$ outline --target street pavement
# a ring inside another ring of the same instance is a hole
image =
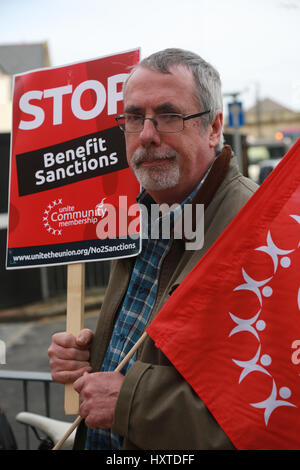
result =
[[[0,321],[0,340],[5,341],[6,349],[5,364],[0,364],[0,371],[11,371],[50,372],[49,363],[47,352],[53,333],[66,330],[66,319],[64,315],[41,316],[37,320],[31,319],[24,322],[24,317],[16,318],[12,321]],[[22,382],[15,380],[0,379],[0,408],[4,411],[16,437],[19,450],[26,449],[25,426],[15,421],[15,417],[17,413],[24,410],[23,389]],[[76,416],[66,416],[64,412],[64,386],[53,382],[50,385],[50,417],[66,421],[73,422]],[[41,382],[28,382],[28,411],[45,415],[46,410],[45,406],[44,387]],[[84,326],[94,331],[99,308],[86,312]],[[30,449],[37,449],[38,442],[31,429],[29,433],[30,441]]]

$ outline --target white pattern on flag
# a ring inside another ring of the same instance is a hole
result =
[[[236,287],[233,291],[244,290],[248,290],[255,293],[259,301],[263,309],[262,295],[269,298],[273,293],[272,288],[268,286],[264,287],[261,294],[260,289],[275,277],[278,266],[279,256],[281,256],[280,265],[284,268],[290,268],[290,258],[283,255],[295,252],[297,248],[289,250],[284,250],[277,247],[272,240],[270,229],[267,233],[267,244],[254,249],[254,250],[264,252],[270,256],[274,265],[274,276],[262,281],[257,281],[249,276],[246,272],[244,268],[242,268],[243,277],[246,283]],[[273,381],[273,388],[270,396],[264,401],[250,405],[256,408],[265,408],[265,424],[267,426],[271,413],[280,406],[297,406],[285,401],[276,399],[277,394],[277,390],[274,378],[265,368],[257,364],[260,355],[261,345],[260,344],[256,354],[253,358],[247,361],[243,361],[232,359],[234,363],[243,369],[239,379],[239,384],[249,374],[255,371],[264,373],[272,377]],[[245,320],[234,315],[229,312],[230,317],[238,326],[233,328],[229,335],[229,337],[236,333],[243,331],[247,331],[253,334],[258,340],[261,343],[260,339],[256,331],[251,325],[255,322],[262,310],[261,308],[258,313],[252,318]],[[264,365],[270,365],[271,361],[270,356],[265,354],[261,358],[260,362]],[[289,214],[293,219],[300,224],[300,216]],[[300,311],[300,289],[299,287],[297,302]],[[285,394],[281,395],[281,391],[283,388],[291,392],[287,387],[282,387],[279,392],[282,398],[286,398]],[[300,241],[298,247],[300,246]]]
[[[257,296],[260,303],[261,306],[262,304],[262,297],[259,288],[263,286],[267,283],[273,278],[271,277],[262,281],[257,281],[253,279],[248,275],[244,269],[242,269],[243,276],[245,281],[246,281],[246,284],[239,285],[239,286],[234,289],[234,291],[243,290],[248,290],[254,292]]]
[[[260,354],[261,349],[261,345],[259,345],[259,347],[254,357],[251,359],[247,361],[243,361],[233,360],[234,363],[243,369],[239,379],[239,383],[241,383],[244,378],[250,373],[256,371],[258,371],[266,374],[270,376],[271,375],[266,369],[261,366],[257,364]]]
[[[254,403],[250,404],[252,406],[256,408],[260,408],[265,409],[264,417],[265,421],[265,424],[267,427],[269,419],[273,411],[277,408],[281,406],[286,406],[295,407],[297,406],[289,402],[282,400],[277,400],[277,388],[274,379],[273,380],[273,386],[271,394],[267,399],[263,401],[258,403]]]
[[[251,333],[259,340],[258,334],[257,333],[255,329],[251,326],[258,318],[261,312],[261,308],[257,314],[253,317],[249,319],[242,319],[237,317],[231,313],[229,311],[229,314],[232,319],[238,326],[232,329],[232,330],[229,335],[229,337],[239,332],[243,331],[247,331]]]
[[[276,273],[278,265],[278,255],[281,255],[288,254],[294,251],[295,250],[283,250],[278,248],[274,243],[272,239],[270,231],[269,230],[267,237],[267,246],[263,246],[256,248],[257,251],[261,251],[266,253],[272,258],[274,265],[274,274]]]

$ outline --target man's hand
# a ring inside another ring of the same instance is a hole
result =
[[[48,351],[48,355],[50,359],[50,366],[53,380],[62,384],[73,383],[86,372],[90,372],[91,368],[89,362],[88,363],[90,354],[89,349],[93,336],[93,332],[88,329],[82,329],[76,337],[66,332],[54,334],[52,337],[52,341]]]
[[[122,374],[118,372],[98,372],[100,373],[85,374],[74,383],[74,388],[80,395],[80,399],[81,403],[80,408],[80,416],[85,419],[86,425],[90,428],[111,428],[113,420],[114,412],[117,400],[124,378]]]

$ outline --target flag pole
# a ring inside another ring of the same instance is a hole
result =
[[[125,365],[130,359],[136,351],[141,344],[143,343],[147,336],[147,332],[144,332],[137,342],[135,344],[124,358],[117,367],[116,366],[115,372],[120,372]],[[72,424],[65,434],[57,443],[52,449],[53,450],[59,450],[65,441],[71,434],[79,425],[82,419],[79,415],[74,422]]]

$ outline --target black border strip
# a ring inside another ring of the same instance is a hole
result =
[[[100,240],[98,239],[75,242],[37,246],[10,248],[7,249],[7,256],[6,269],[12,269],[67,264],[78,262],[83,262],[107,260],[134,256],[138,255],[141,249],[141,242],[139,234],[134,236]],[[73,251],[81,251],[85,254],[73,254]],[[36,259],[27,259],[33,255]],[[23,259],[15,260],[15,257],[25,258]]]

